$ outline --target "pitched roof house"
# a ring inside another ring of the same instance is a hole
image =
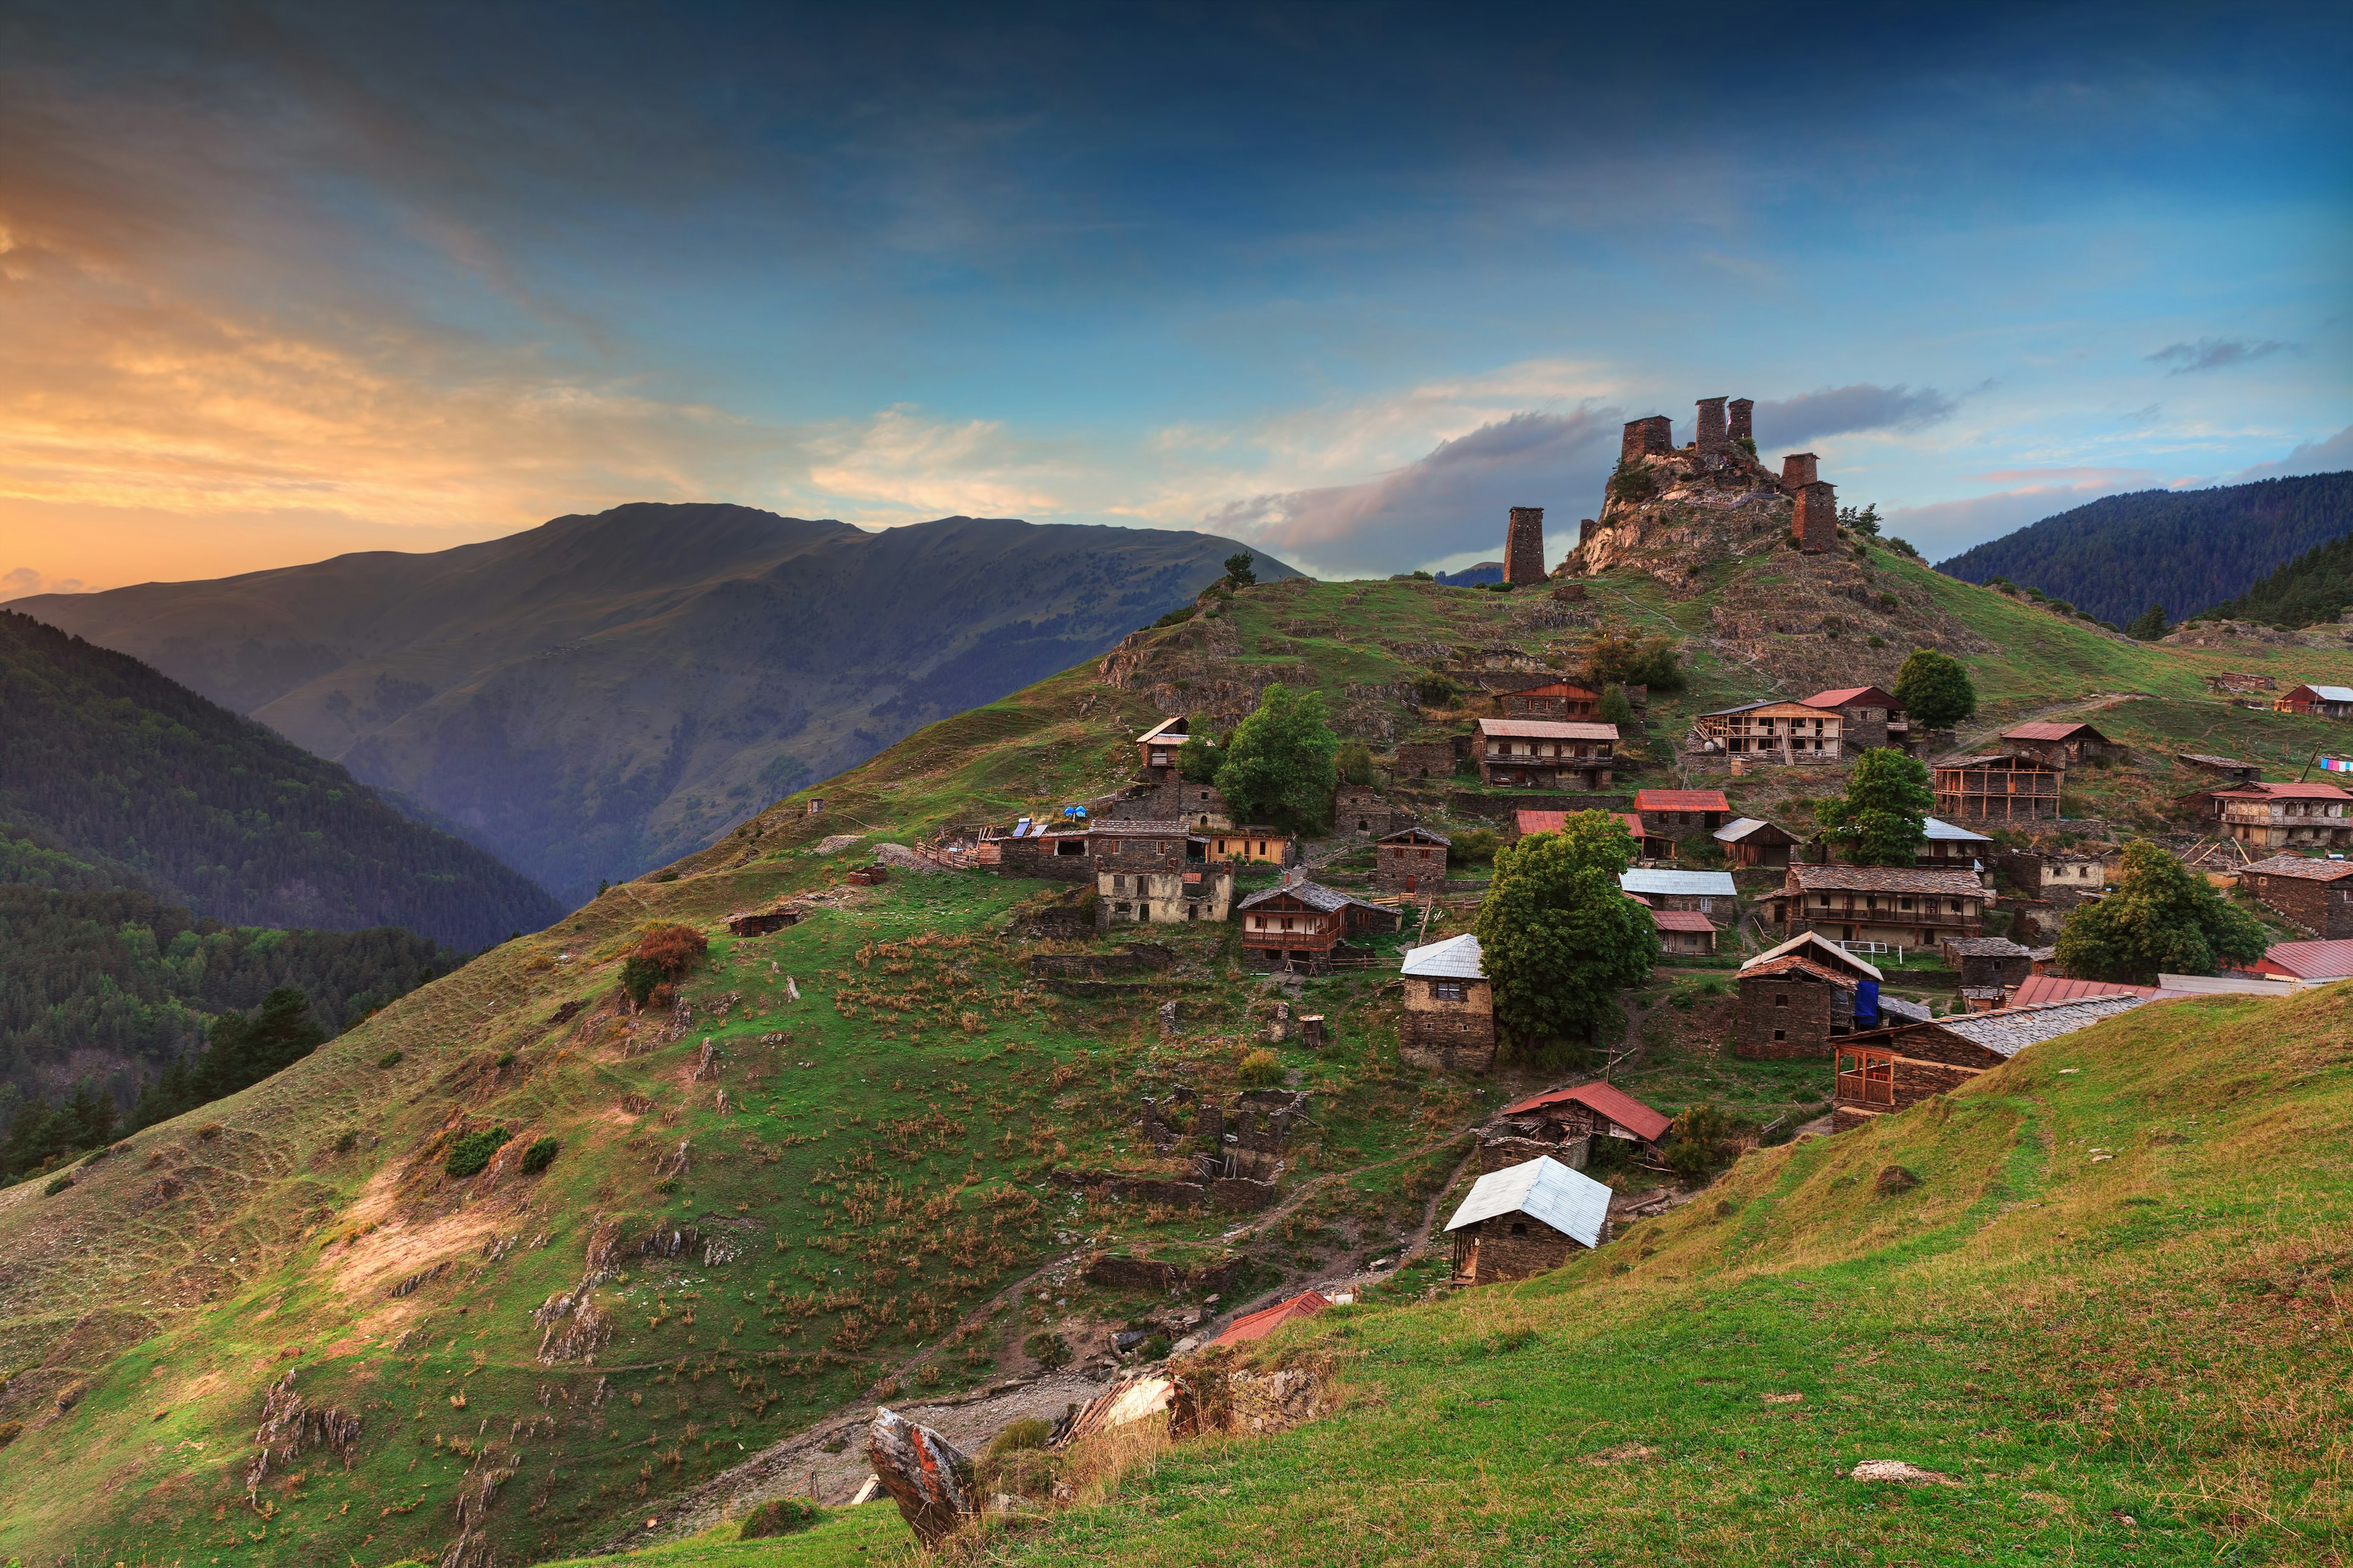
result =
[[[1506,1107],[1499,1115],[1506,1117],[1534,1115],[1566,1124],[1570,1136],[1597,1135],[1615,1137],[1644,1144],[1656,1145],[1671,1128],[1672,1120],[1611,1085],[1595,1081],[1535,1095]]]
[[[1609,1188],[1548,1157],[1538,1158],[1481,1176],[1445,1228],[1453,1238],[1453,1281],[1461,1285],[1477,1285],[1529,1278],[1559,1267],[1577,1251],[1602,1246],[1609,1235]]]
[[[1768,916],[1791,935],[1809,930],[1841,942],[1874,942],[1906,946],[1931,946],[1946,936],[1977,936],[1982,930],[1982,910],[1993,898],[1972,871],[1947,868],[1791,865],[1783,887],[1766,897]]]
[[[2340,719],[2353,716],[2353,687],[2306,683],[2281,693],[2273,703],[2274,711],[2314,715]]]
[[[1409,950],[1401,966],[1404,1013],[1399,1025],[1399,1055],[1408,1063],[1435,1070],[1485,1072],[1493,1067],[1496,1048],[1492,987],[1484,975],[1480,946],[1475,934],[1463,934]]]

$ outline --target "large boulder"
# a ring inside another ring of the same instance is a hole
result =
[[[878,1407],[870,1430],[870,1458],[874,1474],[897,1504],[903,1517],[926,1549],[937,1546],[967,1518],[977,1516],[980,1507],[973,1460],[934,1430],[911,1423],[885,1407]]]

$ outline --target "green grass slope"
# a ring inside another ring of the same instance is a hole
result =
[[[281,1075],[80,1168],[69,1191],[0,1191],[0,1555],[159,1563],[390,1563],[467,1545],[468,1562],[524,1563],[589,1550],[764,1445],[885,1394],[942,1393],[1029,1370],[1021,1342],[1036,1329],[1122,1321],[1139,1303],[1075,1285],[1051,1304],[1008,1287],[1098,1246],[1211,1248],[1233,1220],[1085,1202],[1043,1183],[1050,1164],[1149,1167],[1128,1136],[1137,1097],[1179,1081],[1224,1091],[1271,1002],[1235,964],[1231,928],[1178,934],[1178,965],[1144,997],[1066,998],[1027,983],[1028,940],[1005,934],[1038,885],[958,874],[850,889],[821,837],[898,837],[1086,798],[1124,780],[1155,701],[1085,667],[920,731],[854,771],[774,807],[733,836],[416,992]],[[1972,1450],[1936,1423],[1966,1407],[1988,1466],[2052,1465],[2036,1552],[2063,1525],[2088,1539],[2124,1485],[2059,1441],[2095,1425],[2076,1372],[1992,1412],[1961,1384],[2013,1391],[2060,1374],[2037,1348],[2061,1334],[2064,1366],[2106,1366],[2128,1300],[2188,1299],[2295,1244],[2342,1258],[2343,1069],[2329,1037],[2233,1004],[2196,1005],[2084,1037],[2109,1057],[2042,1088],[2070,1056],[2046,1051],[1935,1116],[1744,1160],[1725,1188],[1552,1281],[1457,1302],[1326,1320],[1357,1396],[1345,1414],[1274,1443],[1172,1454],[1149,1487],[1008,1550],[1229,1561],[1249,1531],[1356,1561],[1543,1557],[1542,1531],[1583,1531],[1594,1560],[1672,1561],[1656,1510],[1674,1496],[1740,1505],[1796,1542],[1850,1527],[1823,1441],[1908,1442],[1970,1486],[1873,1499],[1893,1530],[1978,1498]],[[1398,683],[1503,643],[1565,668],[1596,629],[1679,628],[1691,653],[1690,689],[1653,703],[1653,735],[1762,681],[1713,616],[1752,586],[1733,571],[1699,599],[1671,603],[1645,581],[1593,584],[1580,619],[1552,617],[1547,600],[1411,584],[1274,584],[1141,642],[1210,682],[1292,678],[1325,689],[1350,726],[1391,740],[1461,721],[1409,709]],[[1378,973],[1311,982],[1305,1003],[1335,1020],[1335,1047],[1281,1055],[1318,1110],[1287,1180],[1300,1202],[1239,1238],[1270,1283],[1392,1247],[1451,1175],[1460,1134],[1539,1074],[1470,1082],[1404,1068]],[[2127,688],[2156,694],[2115,711],[2205,710],[2199,672],[2250,659],[2129,643],[1874,552],[1873,569],[1999,650],[1979,661],[1994,714]],[[2147,1541],[2297,1540],[2332,1493],[2239,1440],[2176,1462],[2139,1507],[2214,1492]],[[1796,1110],[1827,1091],[1779,1065],[1746,1078],[1659,1000],[1685,983],[1633,999],[1662,1036],[1639,1080],[1665,1110],[1701,1095]],[[685,1021],[614,1007],[619,958],[651,921],[683,920],[715,934]],[[2245,1377],[2278,1375],[2278,1430],[2308,1431],[2336,1340],[2307,1336],[2298,1355],[2210,1356],[2218,1417],[2253,1422]],[[290,1373],[305,1401],[361,1418],[347,1457],[313,1446],[248,1481],[264,1394]],[[719,925],[726,911],[789,892],[822,900],[802,925],[738,942]],[[593,1364],[563,1352],[576,1317],[533,1318],[594,1270],[590,1300],[612,1334]],[[453,1139],[503,1129],[507,1159],[471,1177],[447,1173]],[[1592,1451],[1627,1442],[1730,1460],[1588,1467]],[[2276,1281],[2228,1321],[2303,1324],[2306,1309]],[[1928,1178],[1918,1193],[1881,1201],[1870,1181],[1891,1160]],[[799,1563],[858,1518],[756,1552]],[[512,1156],[544,1135],[563,1152],[528,1177]],[[1598,1511],[1545,1523],[1572,1482]],[[2120,1391],[2116,1421],[2143,1421],[2157,1394]],[[1153,1010],[1177,995],[1185,1031],[1162,1039]],[[2283,673],[2325,655],[2266,648]]]

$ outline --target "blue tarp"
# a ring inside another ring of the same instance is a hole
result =
[[[1857,983],[1855,1005],[1855,1016],[1858,1026],[1862,1026],[1866,1019],[1875,1022],[1879,1016],[1879,981],[1862,980]]]

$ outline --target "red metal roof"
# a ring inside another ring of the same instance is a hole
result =
[[[2158,994],[2155,987],[2074,979],[2051,975],[2031,975],[2021,981],[2007,1005],[2012,1008],[2074,1001],[2095,996],[2127,994],[2147,996]]]
[[[2030,721],[2003,731],[2000,738],[2016,741],[2063,741],[2075,738],[2080,734],[2104,742],[2106,737],[2085,722]]]
[[[1707,811],[1728,812],[1730,808],[1724,794],[1718,791],[1693,790],[1644,789],[1637,792],[1633,807],[1637,813],[1653,811]]]
[[[1741,981],[1790,973],[1799,973],[1816,977],[1848,990],[1854,990],[1860,982],[1860,976],[1837,973],[1796,952],[1744,966],[1737,976]]]
[[[1515,812],[1515,825],[1520,834],[1525,836],[1546,832],[1562,831],[1568,813],[1565,811],[1525,808]],[[1632,813],[1613,813],[1638,840],[1644,835],[1639,816]]]
[[[2275,972],[2290,974],[2301,979],[2317,981],[2353,977],[2353,941],[2338,940],[2291,941],[2272,945],[2258,966],[2258,972]]]
[[[1314,1316],[1333,1303],[1320,1292],[1310,1290],[1270,1308],[1238,1318],[1211,1343],[1220,1345],[1242,1342],[1261,1339],[1287,1321]]]
[[[1696,910],[1652,910],[1652,919],[1656,928],[1662,931],[1713,932],[1717,929],[1705,914]]]
[[[1623,1127],[1646,1142],[1655,1142],[1671,1128],[1672,1120],[1610,1085],[1596,1081],[1535,1096],[1508,1107],[1499,1114],[1511,1115],[1570,1102],[1579,1103]]]
[[[1869,704],[1874,706],[1901,707],[1900,700],[1873,685],[1857,688],[1827,689],[1801,700],[1804,706],[1823,709],[1839,709],[1852,705]]]

